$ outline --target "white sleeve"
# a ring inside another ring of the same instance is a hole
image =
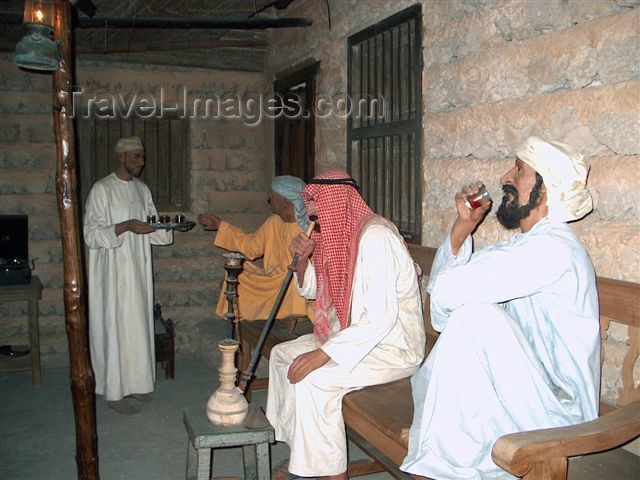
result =
[[[299,291],[300,295],[307,299],[313,300],[316,296],[317,280],[316,281],[315,269],[313,264],[310,260],[305,271],[302,287],[300,286],[298,280],[298,276],[296,272],[294,272],[294,280],[295,284]]]
[[[92,249],[105,248],[109,249],[121,247],[123,241],[122,236],[116,236],[115,231],[115,224],[110,223],[110,218],[108,214],[109,206],[104,188],[101,184],[97,184],[91,189],[86,203],[83,224],[83,229],[84,239],[87,246]]]
[[[385,226],[368,228],[361,238],[354,277],[352,296],[362,296],[356,300],[362,308],[352,312],[350,326],[333,336],[321,346],[322,350],[341,366],[351,370],[384,338],[388,335],[398,320],[398,300],[396,286],[398,275],[398,267],[392,242],[391,234]]]
[[[450,264],[436,270],[430,279],[431,295],[431,317],[434,328],[439,332],[443,329],[451,312],[463,305],[477,303],[487,303],[496,304],[531,295],[552,284],[567,270],[567,258],[570,254],[557,242],[547,236],[538,235],[516,245],[508,240],[473,254],[466,263]]]

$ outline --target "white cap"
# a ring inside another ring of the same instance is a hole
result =
[[[122,153],[130,151],[138,150],[145,151],[140,137],[136,136],[131,137],[127,137],[121,138],[117,141],[115,148],[115,153]]]

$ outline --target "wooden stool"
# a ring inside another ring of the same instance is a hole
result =
[[[255,415],[260,416],[265,420],[266,427],[258,429],[246,429],[244,425],[228,426],[214,425],[208,420],[204,406],[183,411],[183,421],[188,434],[188,446],[186,480],[210,480],[212,473],[212,449],[223,447],[243,446],[244,475],[246,480],[270,480],[269,444],[274,442],[274,430],[268,423],[259,407],[250,404],[249,417],[252,413],[250,409],[258,409]]]

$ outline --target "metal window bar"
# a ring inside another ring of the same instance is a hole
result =
[[[392,220],[409,243],[420,243],[421,231],[422,166],[421,155],[421,17],[421,5],[414,5],[350,37],[348,41],[348,94],[352,104],[352,114],[348,119],[348,132],[347,165],[350,172],[361,186],[362,195],[374,211]],[[372,98],[382,99],[383,105],[372,105]]]

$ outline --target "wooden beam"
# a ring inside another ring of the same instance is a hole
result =
[[[216,19],[194,18],[187,19],[175,18],[126,18],[116,17],[86,18],[78,18],[77,28],[132,28],[187,29],[199,28],[204,29],[240,29],[249,30],[254,29],[307,27],[312,25],[312,21],[304,18],[256,18],[244,19],[220,18]]]
[[[153,52],[176,51],[222,48],[235,48],[250,49],[270,46],[268,42],[262,41],[217,40],[209,42],[167,43],[152,45],[132,45],[128,47],[112,46],[114,47],[80,47],[75,49],[75,54],[103,54],[126,53],[138,53]],[[17,42],[0,41],[0,51],[14,52]]]
[[[149,17],[143,18],[97,17],[90,18],[79,17],[75,28],[150,28],[173,29],[190,29],[194,28],[207,29],[231,29],[244,30],[278,28],[292,28],[307,27],[313,24],[312,20],[301,18],[209,18],[157,18]],[[0,24],[22,24],[24,14],[12,12],[0,12]]]
[[[82,246],[79,233],[78,216],[76,152],[73,121],[70,117],[73,79],[72,31],[70,5],[67,0],[56,0],[54,7],[55,20],[54,39],[61,40],[60,50],[62,58],[59,69],[53,75],[53,114],[56,143],[56,196],[59,215],[63,255],[65,320],[69,346],[71,385],[76,432],[76,449],[77,479],[82,480],[99,480],[95,404],[95,383],[89,357],[86,299],[84,276],[84,264],[82,260]]]

